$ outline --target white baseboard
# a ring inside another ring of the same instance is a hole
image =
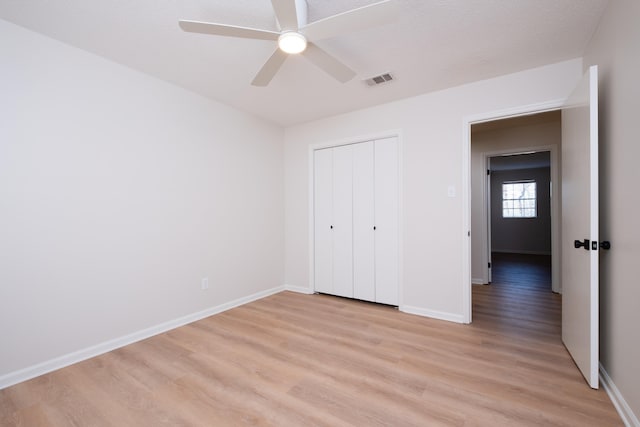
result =
[[[423,308],[404,305],[398,307],[400,311],[410,314],[418,315],[426,317],[449,321],[457,323],[464,323],[464,319],[461,314],[457,314],[432,310],[425,309]]]
[[[483,280],[485,279],[477,278],[472,278],[472,284],[477,285],[483,285],[488,284]]]
[[[120,337],[83,349],[25,368],[0,376],[0,390],[10,386],[65,367],[153,336],[219,313],[263,298],[285,290],[286,286],[280,286],[263,291],[225,303],[169,321]]]
[[[640,422],[608,374],[601,363],[599,367],[600,380],[605,390],[609,396],[614,406],[618,412],[622,420],[627,427],[640,427]]]
[[[285,290],[304,294],[313,294],[315,290],[308,288],[304,287],[287,285],[285,283],[284,288]]]

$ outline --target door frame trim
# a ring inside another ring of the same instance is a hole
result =
[[[461,297],[463,323],[472,323],[472,288],[471,265],[471,239],[470,235],[471,229],[471,126],[474,124],[502,119],[534,114],[561,109],[566,99],[562,98],[534,104],[523,105],[505,109],[464,116],[462,122],[462,190],[463,220],[461,233],[462,241],[462,299]]]

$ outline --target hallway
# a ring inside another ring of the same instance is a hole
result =
[[[555,341],[559,340],[561,335],[561,310],[562,302],[561,295],[553,293],[551,289],[551,258],[547,256],[498,253],[493,253],[492,257],[493,271],[493,280],[491,285],[473,286],[473,324],[487,324],[492,323],[503,332],[509,330],[520,336],[527,336],[544,335],[550,340]]]

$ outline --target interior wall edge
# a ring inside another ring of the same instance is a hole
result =
[[[286,290],[295,290],[290,287],[282,285],[230,301],[196,312],[117,338],[70,353],[0,376],[0,390],[71,365],[134,343],[208,317],[255,301]]]

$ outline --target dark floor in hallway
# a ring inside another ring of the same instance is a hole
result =
[[[542,255],[532,255],[497,253],[492,253],[492,283],[488,285],[478,285],[473,287],[473,323],[496,322],[502,333],[506,329],[512,329],[515,334],[547,334],[560,340],[561,328],[561,295],[551,292],[551,257]]]

